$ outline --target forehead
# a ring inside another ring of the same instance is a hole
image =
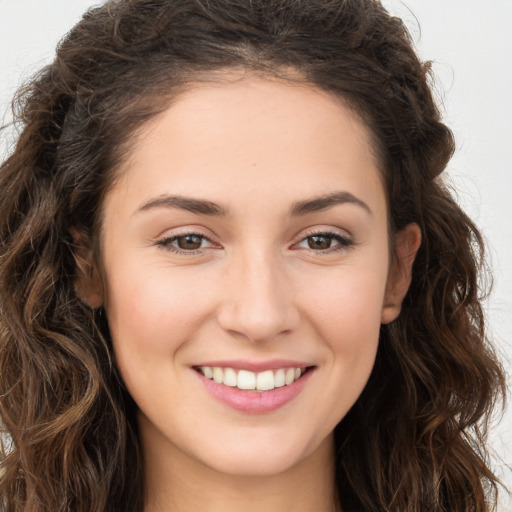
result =
[[[370,131],[355,113],[334,95],[308,85],[251,76],[229,82],[201,84],[185,92],[165,111],[144,125],[133,140],[119,179],[112,192],[122,189],[124,198],[141,201],[159,193],[167,193],[209,197],[213,195],[229,203],[234,200],[242,206],[259,201],[261,208],[271,198],[293,203],[297,195],[328,194],[333,188],[346,187],[355,195],[384,195]]]

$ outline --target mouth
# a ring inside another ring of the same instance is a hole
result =
[[[284,387],[289,386],[301,379],[307,373],[313,370],[316,366],[294,367],[285,367],[256,372],[244,369],[237,369],[228,367],[210,366],[194,366],[193,369],[204,377],[217,383],[229,387],[245,391],[252,391],[261,393]]]

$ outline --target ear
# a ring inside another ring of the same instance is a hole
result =
[[[74,252],[76,268],[75,290],[78,297],[92,308],[99,308],[103,303],[103,285],[100,273],[94,260],[93,251],[91,245],[81,233],[72,228],[70,231],[74,242],[75,247]]]
[[[389,272],[381,319],[382,324],[387,324],[395,320],[400,314],[402,303],[405,297],[411,282],[412,276],[412,266],[418,250],[421,244],[421,230],[417,224],[411,223],[395,235],[395,242],[394,255]]]

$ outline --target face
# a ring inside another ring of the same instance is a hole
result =
[[[318,452],[362,392],[374,364],[381,323],[395,319],[408,284],[407,271],[390,262],[385,193],[366,126],[336,99],[318,90],[253,77],[231,84],[201,86],[188,93],[140,132],[120,177],[105,199],[101,249],[105,296],[89,294],[90,302],[104,300],[113,341],[116,361],[127,388],[140,409],[139,420],[143,443],[156,454],[176,456],[219,472],[239,475],[273,474],[285,471]],[[397,253],[408,255],[416,237],[406,236]]]

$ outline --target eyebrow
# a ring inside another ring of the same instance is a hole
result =
[[[372,215],[372,211],[366,202],[358,198],[351,193],[346,191],[340,191],[330,194],[320,196],[310,199],[293,203],[289,213],[292,217],[305,215],[311,213],[325,210],[339,204],[345,204],[347,203],[356,205],[364,209],[368,214]]]
[[[222,217],[230,216],[229,208],[220,205],[210,201],[192,198],[178,195],[174,196],[166,195],[162,195],[150,200],[137,209],[135,213],[140,213],[151,209],[160,208],[174,208],[189,211],[195,214]]]
[[[151,199],[136,210],[135,214],[158,208],[174,208],[188,211],[196,214],[219,217],[226,217],[231,215],[228,207],[210,201],[177,195],[164,195]],[[370,207],[362,200],[358,198],[351,193],[346,191],[340,191],[334,193],[315,197],[310,199],[294,202],[288,212],[288,216],[295,217],[306,215],[310,213],[322,211],[339,204],[353,204],[358,206],[365,210],[368,214],[373,215]]]

